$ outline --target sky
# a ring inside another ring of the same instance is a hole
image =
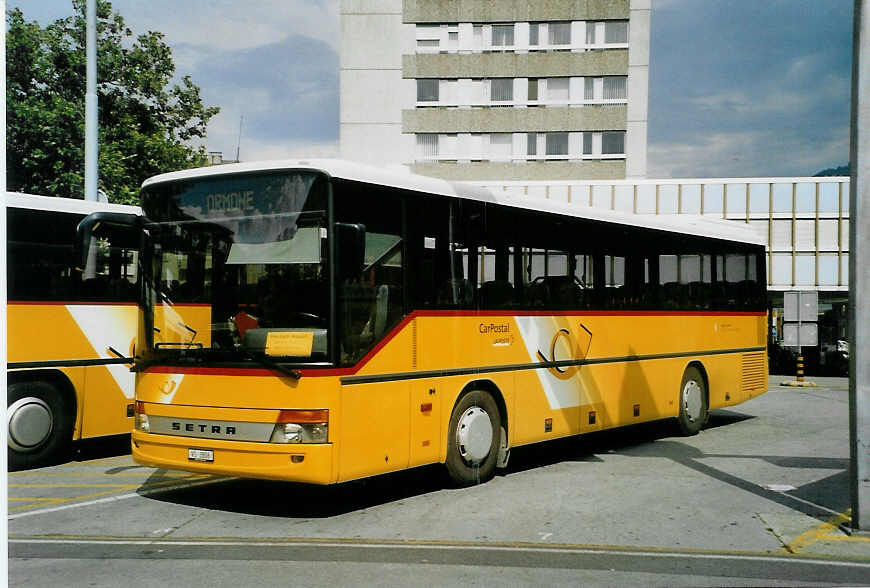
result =
[[[853,0],[654,0],[651,21],[648,148],[648,178],[783,176],[809,175],[848,162],[852,16]],[[242,160],[337,156],[339,136],[339,0],[259,0],[244,3],[233,0],[114,0],[112,4],[134,32],[161,31],[172,50],[179,75],[189,74],[202,91],[205,104],[221,106],[221,113],[210,122],[206,150],[223,151],[225,158],[234,158],[238,148]],[[46,23],[71,13],[71,0],[7,0],[7,8],[20,7],[27,19]]]

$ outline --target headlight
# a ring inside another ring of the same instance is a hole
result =
[[[270,442],[287,444],[314,443],[320,444],[328,442],[328,410],[282,410],[279,414]]]
[[[144,412],[144,403],[140,401],[136,401],[134,404],[134,426],[137,431],[150,432],[150,425],[148,416]]]
[[[148,416],[144,414],[137,414],[135,417],[135,428],[140,431],[146,432],[150,432],[150,425]]]

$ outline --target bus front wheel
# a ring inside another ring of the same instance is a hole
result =
[[[678,424],[683,435],[690,436],[697,434],[701,429],[708,417],[708,399],[705,381],[699,369],[691,365],[685,370],[680,387]]]
[[[11,471],[47,465],[60,458],[63,452],[69,450],[72,437],[73,421],[72,412],[68,407],[62,394],[54,386],[42,381],[12,383],[7,389],[8,465]]]
[[[490,394],[479,390],[473,390],[460,398],[452,412],[449,425],[446,467],[451,480],[458,486],[469,486],[485,482],[492,478],[498,459],[501,425],[499,408]]]

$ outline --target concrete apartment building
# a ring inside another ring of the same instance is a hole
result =
[[[646,172],[650,0],[341,0],[341,157],[378,165],[404,164],[417,173],[457,180],[556,180],[645,178]]]

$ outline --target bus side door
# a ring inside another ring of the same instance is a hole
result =
[[[390,382],[346,385],[341,386],[341,429],[339,437],[339,481],[345,481],[402,469],[408,467],[409,409],[409,383],[403,380]]]

